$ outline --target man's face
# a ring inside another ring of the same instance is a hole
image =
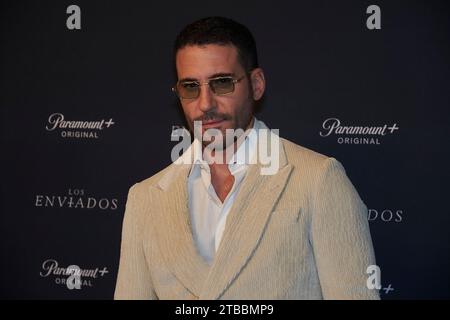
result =
[[[253,93],[249,79],[250,75],[246,74],[245,70],[238,60],[238,53],[236,47],[231,45],[220,45],[210,44],[203,46],[186,46],[178,51],[176,57],[176,65],[178,80],[188,79],[191,80],[196,80],[203,83],[212,78],[224,75],[232,75],[235,79],[244,78],[235,84],[234,92],[223,95],[215,95],[208,85],[201,85],[199,96],[195,99],[180,99],[182,108],[191,131],[193,132],[194,128],[194,121],[202,121],[202,126],[201,135],[209,128],[214,128],[219,129],[225,138],[225,129],[236,129],[240,128],[246,130],[250,125],[253,113]]]

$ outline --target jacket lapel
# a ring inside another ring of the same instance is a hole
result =
[[[194,243],[188,208],[187,174],[189,173],[190,165],[173,165],[156,187],[151,187],[154,195],[152,202],[159,212],[155,212],[154,218],[151,222],[152,228],[161,253],[168,268],[170,268],[178,280],[196,297],[200,296],[202,287],[210,268],[199,254]]]
[[[277,173],[273,175],[260,175],[261,164],[251,165],[243,182],[241,189],[227,218],[225,230],[208,277],[204,283],[200,299],[219,299],[220,297],[239,274],[248,261],[257,247],[262,236],[271,213],[285,186],[292,170],[292,165],[288,164],[283,145],[280,140],[280,167]]]

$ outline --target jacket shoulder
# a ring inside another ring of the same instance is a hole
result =
[[[325,155],[302,146],[288,140],[282,138],[283,144],[288,162],[295,168],[293,173],[295,178],[298,183],[302,182],[309,185],[314,186],[320,181],[324,179],[328,176],[346,176],[346,170],[340,161],[333,157]]]
[[[145,191],[149,189],[150,187],[155,186],[157,185],[161,178],[165,176],[175,164],[172,163],[161,170],[157,172],[151,176],[144,179],[135,183],[130,189],[134,189],[136,193],[140,191],[140,190]]]
[[[315,170],[319,170],[325,166],[330,160],[337,160],[333,158],[297,144],[293,142],[283,138],[281,138],[284,147],[288,162],[294,165],[294,167],[302,167],[308,169],[308,171]]]

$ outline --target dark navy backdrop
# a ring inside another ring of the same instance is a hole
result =
[[[1,249],[1,298],[112,299],[118,266],[122,218],[128,189],[134,183],[152,175],[170,163],[171,127],[184,124],[177,102],[170,89],[174,81],[171,43],[184,25],[204,16],[223,15],[244,23],[255,34],[261,65],[266,72],[267,90],[259,118],[272,128],[279,128],[281,136],[339,160],[370,210],[369,220],[383,287],[382,299],[431,298],[450,298],[450,261],[448,192],[449,170],[449,7],[445,1],[180,1],[11,1],[1,3],[1,155],[2,163],[0,245]],[[83,270],[82,289],[69,290],[65,284],[68,276],[61,274],[68,265],[77,265]],[[69,30],[66,26],[67,6],[77,4],[81,10],[81,30]],[[381,30],[368,30],[366,8],[373,3],[381,8]],[[53,124],[62,120],[90,122],[99,128],[73,129]],[[343,127],[384,127],[384,134],[342,132]],[[326,128],[332,123],[341,127],[330,132]]]

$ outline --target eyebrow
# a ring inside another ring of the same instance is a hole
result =
[[[235,75],[235,73],[225,73],[221,72],[223,73],[217,73],[213,74],[207,78],[210,79],[220,77],[230,77],[228,76],[234,77]],[[179,80],[179,82],[186,82],[195,81],[199,81],[199,80],[195,78],[191,78],[187,77]]]

